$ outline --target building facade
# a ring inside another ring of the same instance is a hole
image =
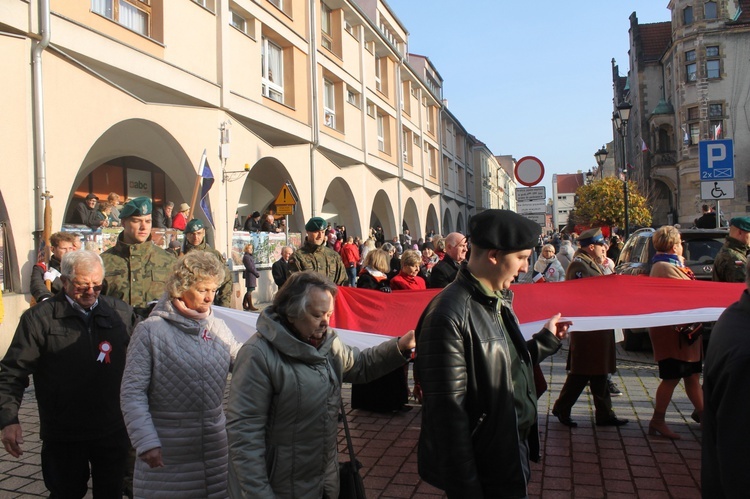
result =
[[[700,213],[701,203],[716,204],[714,198],[706,199],[701,194],[701,180],[699,176],[699,142],[708,140],[732,139],[734,147],[734,198],[720,200],[720,208],[726,219],[750,212],[750,173],[745,166],[750,159],[750,119],[745,112],[750,68],[745,60],[750,42],[750,2],[743,0],[671,0],[668,6],[672,19],[661,23],[639,24],[635,13],[631,14],[629,70],[627,78],[620,77],[613,60],[614,106],[626,101],[633,105],[625,142],[615,130],[614,150],[618,168],[625,164],[633,165],[629,171],[632,179],[636,180],[652,207],[654,224],[679,223],[689,226]]]

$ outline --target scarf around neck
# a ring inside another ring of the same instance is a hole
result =
[[[664,262],[672,265],[676,267],[687,276],[690,280],[695,280],[695,276],[693,272],[689,267],[685,266],[681,259],[675,254],[661,253],[656,253],[652,259],[652,263]]]

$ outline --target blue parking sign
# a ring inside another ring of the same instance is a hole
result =
[[[730,139],[721,140],[699,141],[699,148],[700,180],[729,180],[734,179],[734,168],[733,141]]]

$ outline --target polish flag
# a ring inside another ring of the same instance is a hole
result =
[[[658,278],[643,276],[610,275],[569,281],[542,283],[538,285],[516,284],[511,286],[514,296],[513,305],[525,337],[529,338],[541,329],[545,322],[559,312],[567,320],[573,321],[570,332],[617,329],[632,329],[668,325],[715,321],[727,306],[737,301],[746,288],[745,283],[726,283]],[[339,287],[331,325],[348,345],[366,348],[415,328],[423,311],[440,289],[413,291],[395,291],[389,294],[378,291],[346,287]],[[238,340],[243,342],[254,333],[257,314],[220,307],[213,307],[214,314],[225,321]],[[613,296],[614,291],[616,300],[591,300],[597,296]]]
[[[641,140],[641,150],[642,152],[649,151],[649,149],[646,144],[642,137]]]
[[[715,128],[714,139],[717,140],[721,138],[722,138],[722,126],[720,122]]]

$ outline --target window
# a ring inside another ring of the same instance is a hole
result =
[[[696,50],[690,50],[685,53],[686,65],[686,82],[695,82],[697,79]]]
[[[706,64],[706,74],[707,78],[712,79],[717,79],[721,77],[721,69],[719,47],[717,46],[707,46],[706,49],[706,55],[707,59]]]
[[[193,0],[193,2],[198,4],[207,9],[213,11],[214,9],[214,0]]]
[[[376,58],[375,61],[375,82],[376,88],[377,90],[382,92],[381,66],[381,58]]]
[[[719,103],[718,104],[714,103],[713,104],[709,104],[709,118],[719,118],[723,117],[723,104]]]
[[[347,88],[347,102],[352,105],[358,108],[359,108],[359,97],[357,93],[351,89]]]
[[[717,3],[713,1],[709,1],[704,4],[704,19],[717,19]]]
[[[724,138],[723,120],[710,120],[709,125],[709,140],[718,140]]]
[[[91,7],[92,12],[99,14],[135,32],[145,36],[150,36],[151,6],[151,0],[91,0]]]
[[[283,0],[269,0],[269,2],[281,10],[283,10]]]
[[[235,28],[248,35],[248,24],[246,19],[241,14],[234,10],[230,8],[231,19],[230,24]]]
[[[264,36],[262,39],[262,55],[261,59],[262,67],[262,94],[266,97],[281,103],[284,103],[283,74],[283,52],[281,48]]]
[[[335,129],[335,91],[334,84],[328,80],[324,80],[324,122],[325,126]]]
[[[332,16],[332,11],[325,3],[321,3],[321,28],[322,32],[321,43],[323,46],[329,50],[332,50],[333,45],[332,36],[332,30],[331,26]]]
[[[419,147],[420,145],[420,136],[417,134],[413,134],[413,144]]]
[[[411,86],[411,82],[407,80],[403,82],[403,87],[400,98],[401,98],[401,110],[404,111],[406,115],[411,115],[411,89],[410,91]]]
[[[381,114],[377,114],[377,130],[378,146],[378,150],[385,153],[385,117]]]
[[[348,20],[345,20],[344,23],[344,27],[345,31],[354,36],[353,26],[352,26]]]
[[[688,145],[697,145],[700,140],[700,121],[699,123],[700,116],[698,107],[688,108]]]
[[[375,117],[375,107],[373,103],[368,101],[367,104],[367,115],[373,118]]]
[[[686,7],[683,11],[683,24],[685,25],[689,25],[693,23],[693,8],[689,6],[690,7]]]
[[[431,117],[432,111],[432,107],[434,106],[426,106],[426,120],[427,130],[431,132],[433,131],[432,122],[432,115]]]
[[[403,150],[402,154],[404,163],[411,163],[410,159],[411,145],[410,133],[408,129],[402,129],[402,144]]]

